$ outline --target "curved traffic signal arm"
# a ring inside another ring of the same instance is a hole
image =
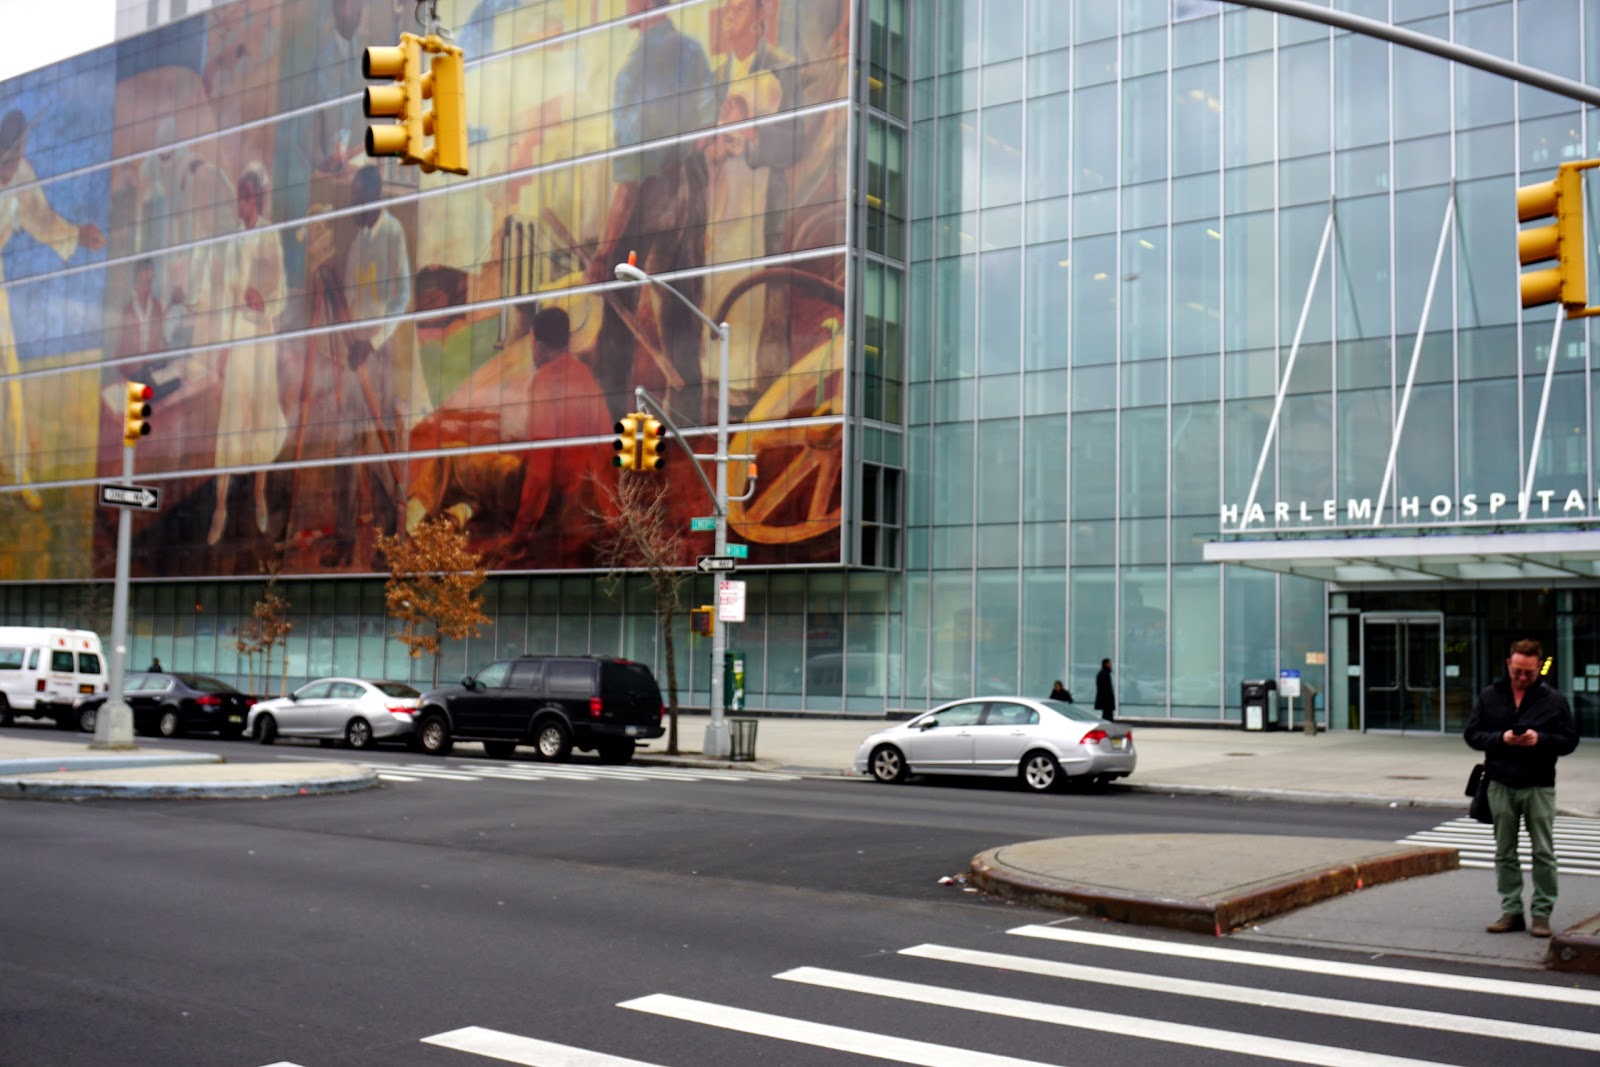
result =
[[[1551,265],[1523,273],[1520,278],[1521,305],[1525,308],[1561,302],[1569,318],[1600,313],[1600,309],[1587,307],[1586,258],[1582,171],[1600,166],[1600,160],[1562,163],[1554,180],[1517,188],[1516,195],[1518,223],[1548,219],[1545,225],[1520,229],[1517,236],[1519,261],[1524,267],[1554,261]]]
[[[639,469],[648,472],[660,471],[664,465],[667,440],[663,423],[657,419],[646,416],[640,428],[639,459]]]
[[[124,425],[124,445],[129,446],[136,445],[142,437],[150,434],[151,430],[150,418],[152,411],[153,388],[147,384],[138,382],[128,382],[126,388],[125,418]]]
[[[623,416],[615,425],[616,437],[614,441],[614,450],[613,465],[624,471],[634,471],[639,469],[639,433],[642,421],[648,417],[644,413],[634,412]]]

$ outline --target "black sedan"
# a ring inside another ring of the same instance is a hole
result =
[[[248,711],[255,701],[226,683],[208,676],[185,673],[137,673],[126,676],[124,684],[124,700],[131,707],[135,732],[142,735],[158,734],[164,737],[176,737],[191,732],[213,732],[231,740],[243,735]]]

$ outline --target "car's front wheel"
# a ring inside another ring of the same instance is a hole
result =
[[[1064,779],[1059,763],[1053,755],[1048,752],[1040,750],[1028,753],[1021,762],[1019,769],[1019,779],[1023,786],[1034,792],[1047,792],[1056,788]]]
[[[900,750],[893,745],[883,744],[874,749],[869,760],[869,767],[874,778],[880,782],[889,783],[903,782],[909,774],[904,757]]]
[[[278,732],[277,725],[272,715],[264,714],[257,719],[254,727],[256,740],[261,744],[270,745],[276,740]]]
[[[535,728],[534,746],[539,759],[550,762],[563,762],[569,757],[572,744],[570,735],[564,724],[557,719],[551,718],[540,722]]]
[[[371,748],[375,743],[371,724],[363,718],[357,717],[349,722],[345,730],[345,740],[351,748],[361,750]]]
[[[183,731],[181,718],[177,709],[168,707],[161,710],[158,721],[158,732],[162,737],[171,738],[180,736]]]
[[[84,707],[79,710],[77,723],[79,731],[85,733],[95,733],[97,722],[98,707]]]
[[[448,755],[454,745],[446,722],[441,715],[429,715],[417,726],[417,743],[420,750],[428,755],[439,756]]]

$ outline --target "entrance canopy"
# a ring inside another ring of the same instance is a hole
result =
[[[1515,582],[1600,579],[1600,531],[1567,532],[1499,533],[1395,537],[1309,538],[1216,541],[1203,545],[1203,558],[1208,562],[1231,563],[1277,572],[1305,576],[1337,583]]]

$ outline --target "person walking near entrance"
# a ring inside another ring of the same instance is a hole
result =
[[[1101,668],[1095,679],[1096,691],[1094,708],[1102,713],[1104,721],[1114,721],[1116,704],[1112,683],[1112,660],[1106,657],[1101,663]]]
[[[1506,675],[1478,694],[1464,736],[1467,745],[1486,754],[1485,765],[1496,846],[1496,880],[1503,913],[1486,928],[1491,934],[1527,930],[1534,937],[1551,937],[1550,918],[1557,896],[1557,863],[1553,847],[1556,759],[1575,750],[1579,738],[1566,698],[1541,678],[1542,646],[1535,640],[1520,640],[1511,645]],[[1531,925],[1525,926],[1522,901],[1523,881],[1517,850],[1519,825],[1526,822],[1532,861]]]

